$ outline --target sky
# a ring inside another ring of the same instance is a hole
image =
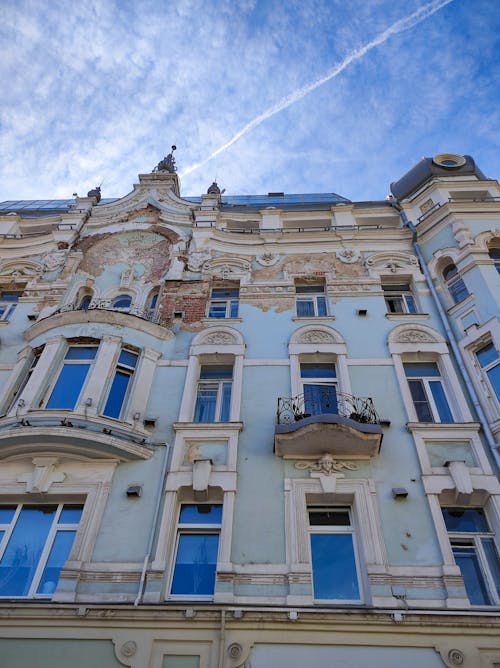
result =
[[[423,157],[444,153],[471,154],[487,177],[500,178],[500,0],[224,0],[0,0],[0,79],[3,83],[0,107],[0,200],[70,198],[75,191],[81,196],[102,182],[102,197],[121,197],[131,191],[139,173],[149,173],[174,145],[182,195],[201,195],[215,179],[228,194],[297,193],[335,192],[355,201],[385,199],[391,185]]]

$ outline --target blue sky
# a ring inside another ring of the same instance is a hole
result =
[[[198,195],[205,191],[215,177],[228,194],[284,192],[335,192],[354,200],[384,199],[390,184],[422,157],[444,152],[470,153],[487,176],[500,179],[500,2],[496,0],[247,0],[87,0],[83,3],[66,0],[4,0],[0,4],[2,102],[0,106],[0,199],[67,198],[75,191],[82,195],[101,181],[104,198],[129,193],[139,173],[149,172],[175,142],[183,195]],[[333,72],[337,66],[413,15],[417,17],[409,29],[398,31],[350,62],[340,73],[301,97],[296,92]],[[211,160],[206,159],[229,142],[249,124],[283,101],[283,109],[259,123]]]

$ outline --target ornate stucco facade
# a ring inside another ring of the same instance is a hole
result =
[[[174,163],[163,161],[122,199],[102,200],[98,189],[74,200],[8,201],[0,207],[0,666],[83,666],[153,668],[296,668],[312,665],[496,668],[500,667],[498,546],[500,541],[499,443],[500,439],[500,186],[483,175],[470,156],[443,155],[424,159],[391,186],[391,197],[377,202],[352,202],[336,194],[225,196],[214,183],[202,197],[182,197]]]

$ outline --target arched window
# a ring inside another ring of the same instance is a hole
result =
[[[500,273],[500,247],[493,247],[489,248],[489,256],[492,261],[493,259],[494,265],[498,273]]]
[[[444,279],[446,283],[447,288],[452,299],[455,304],[459,303],[467,297],[469,293],[465,284],[458,272],[456,265],[452,263],[446,266],[442,273]]]
[[[156,310],[158,302],[159,292],[158,290],[153,290],[155,291],[151,292],[146,303],[145,315],[146,319],[151,321],[155,321]]]
[[[81,299],[78,305],[78,310],[88,310],[89,307],[92,300],[92,295],[90,294],[85,294]]]
[[[114,309],[123,310],[129,310],[132,302],[132,298],[130,295],[122,294],[115,297],[112,301],[111,305]]]

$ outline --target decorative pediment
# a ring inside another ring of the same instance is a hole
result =
[[[240,332],[230,327],[215,327],[203,331],[196,335],[193,341],[193,346],[202,345],[211,345],[215,346],[226,345],[231,346],[244,344],[243,338]]]
[[[5,261],[0,264],[0,279],[4,279],[7,278],[12,281],[17,281],[26,282],[38,277],[42,271],[42,266],[37,262],[21,260],[17,259],[18,260]]]
[[[393,273],[392,274],[420,272],[417,256],[410,253],[395,251],[388,251],[386,252],[376,253],[366,258],[365,263],[370,275],[376,278],[381,274]]]
[[[308,327],[301,328],[292,335],[290,342],[292,344],[336,344],[343,343],[343,340],[340,334],[335,330],[326,326],[310,326]]]
[[[388,339],[389,348],[392,353],[402,354],[408,352],[422,352],[438,354],[444,354],[448,352],[446,341],[439,332],[429,327],[418,324],[396,326],[389,334]]]
[[[218,258],[207,260],[203,265],[202,269],[203,273],[215,277],[225,279],[240,279],[245,277],[250,273],[251,264],[249,261],[241,258],[229,258]]]
[[[390,334],[390,341],[396,343],[418,343],[422,342],[429,343],[440,343],[443,339],[431,330],[426,328],[414,326],[410,328],[405,327],[396,332]]]
[[[237,343],[236,338],[233,334],[226,332],[215,332],[206,334],[200,342],[201,344],[216,345],[229,345]]]

